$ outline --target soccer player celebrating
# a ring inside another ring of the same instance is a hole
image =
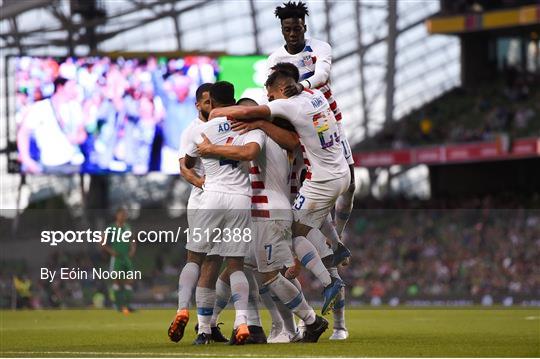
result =
[[[231,292],[236,312],[233,335],[237,344],[243,344],[250,334],[247,324],[247,309],[249,285],[243,270],[244,258],[247,253],[251,236],[251,189],[248,170],[245,166],[237,161],[223,158],[201,157],[205,173],[201,206],[195,212],[193,217],[195,221],[186,245],[188,252],[188,262],[202,263],[206,255],[218,255],[224,258],[230,279]],[[252,131],[242,136],[233,132],[229,120],[224,117],[212,119],[196,128],[185,156],[185,167],[193,168],[198,157],[197,144],[201,142],[203,135],[213,143],[222,145],[226,144],[244,146],[247,150],[243,161],[250,161],[256,157],[264,143],[265,135],[263,131]],[[234,86],[225,81],[214,84],[210,89],[211,108],[219,108],[234,105]],[[205,293],[205,307],[198,306],[198,312],[209,318],[207,324],[199,319],[199,335],[194,344],[206,344],[210,342],[211,329],[209,325],[215,300],[215,291]],[[181,308],[177,316],[185,317],[188,308]],[[179,318],[185,328],[187,319]]]
[[[212,110],[210,117],[230,116],[236,119],[250,119],[257,118],[270,119],[280,117],[288,120],[295,128],[306,154],[305,162],[308,168],[307,176],[293,205],[294,222],[293,227],[293,236],[300,238],[308,238],[316,248],[322,258],[326,258],[327,262],[332,259],[333,252],[326,244],[326,238],[319,230],[340,195],[346,191],[350,182],[350,173],[342,151],[336,120],[325,97],[320,91],[306,89],[299,94],[289,98],[284,93],[284,89],[294,83],[296,79],[291,73],[293,71],[276,70],[269,77],[265,85],[268,92],[269,104],[260,106],[234,106]],[[323,293],[324,299],[322,311],[323,315],[331,310],[344,284],[337,275],[332,277],[323,265],[319,278],[325,286]],[[302,256],[301,260],[308,265],[312,257]],[[300,249],[295,248],[297,255]],[[281,67],[288,65],[282,63]]]
[[[332,94],[329,84],[332,60],[331,47],[328,43],[315,39],[306,39],[305,34],[307,30],[305,19],[309,14],[306,4],[300,1],[297,3],[289,2],[275,9],[275,15],[280,19],[282,32],[286,44],[275,51],[269,56],[268,63],[269,70],[278,63],[293,63],[300,71],[300,82],[292,83],[284,89],[285,95],[290,96],[296,95],[304,89],[319,89],[328,101],[336,120],[344,156],[348,163],[351,176],[349,187],[336,201],[335,221],[338,236],[341,236],[352,210],[355,187],[354,172],[354,162],[349,144],[341,122],[342,115]],[[350,252],[335,235],[327,238],[332,241],[335,264],[348,263],[350,256]]]
[[[127,242],[115,240],[103,247],[106,252],[111,256],[110,267],[110,271],[133,271],[134,267],[131,259],[135,254],[137,244],[133,241]],[[127,315],[134,310],[130,307],[133,291],[132,280],[114,280],[112,287],[116,309]],[[115,222],[108,227],[114,229],[116,238],[121,238],[121,234],[126,231],[131,231],[130,227],[126,222],[128,215],[126,208],[121,207],[116,210],[115,217]]]
[[[299,145],[298,137],[294,132],[278,128],[272,128],[273,132],[278,132],[274,138],[279,138],[279,144],[267,136],[262,149],[258,156],[250,164],[251,185],[253,190],[252,201],[252,212],[255,235],[250,249],[251,255],[255,260],[255,264],[264,281],[263,288],[267,288],[282,302],[300,318],[306,323],[306,330],[301,341],[306,342],[317,342],[320,336],[328,328],[328,322],[323,318],[316,315],[314,311],[307,303],[300,290],[279,272],[284,268],[290,267],[294,264],[291,251],[291,232],[292,214],[290,209],[288,179],[289,168],[287,150],[292,151]],[[247,148],[240,146],[224,146],[215,145],[207,140],[198,148],[202,155],[223,157],[235,160],[241,160],[246,157]],[[252,106],[257,105],[254,101],[248,104]]]
[[[179,277],[178,300],[178,312],[169,329],[168,333],[171,340],[175,342],[181,340],[189,315],[187,310],[195,284],[197,285],[196,294],[196,303],[201,306],[207,296],[212,297],[215,292],[215,280],[212,281],[211,275],[203,275],[217,271],[221,265],[221,256],[207,256],[201,264],[189,258]],[[189,142],[194,136],[194,132],[198,126],[205,123],[211,110],[210,89],[213,84],[203,83],[196,91],[196,107],[198,111],[198,115],[182,133],[180,144],[179,162],[181,175],[192,185],[190,196],[187,205],[188,227],[194,228],[194,221],[193,214],[201,206],[204,180],[204,168],[199,158],[191,169],[185,166],[185,156]],[[211,328],[210,339],[216,342],[226,342],[227,340],[222,334],[218,326],[214,324]],[[198,315],[204,320],[207,316],[201,315],[207,313],[202,313]]]

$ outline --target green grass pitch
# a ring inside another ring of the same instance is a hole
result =
[[[24,356],[79,357],[153,356],[172,357],[188,356],[193,357],[315,357],[319,356],[334,357],[425,357],[540,357],[540,309],[492,308],[488,309],[464,308],[413,309],[409,308],[384,308],[348,310],[347,316],[350,339],[339,342],[329,341],[330,328],[317,344],[287,344],[232,346],[215,343],[207,346],[195,347],[191,343],[194,338],[193,324],[197,321],[193,312],[184,338],[178,345],[169,341],[166,332],[175,310],[142,310],[127,316],[111,310],[68,310],[0,311],[0,344],[2,357]],[[223,334],[230,335],[233,312],[227,309],[221,318],[225,322]],[[263,317],[265,328],[269,326],[269,317],[264,312]]]

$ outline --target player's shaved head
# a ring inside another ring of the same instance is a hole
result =
[[[258,106],[258,104],[255,100],[245,97],[247,98],[242,98],[238,100],[236,104],[238,105],[249,106]]]
[[[196,101],[200,101],[202,99],[203,93],[211,91],[210,90],[210,88],[214,85],[210,83],[203,83],[197,88],[196,93]]]
[[[210,97],[212,104],[212,108],[230,106],[235,104],[234,93],[234,87],[232,83],[225,81],[219,81],[211,86],[209,93],[210,93]]]

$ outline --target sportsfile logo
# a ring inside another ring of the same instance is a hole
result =
[[[45,243],[51,246],[56,246],[61,243],[66,243],[70,244],[77,243],[94,243],[104,245],[115,243],[129,243],[133,242],[146,243],[177,243],[179,240],[188,236],[190,229],[186,228],[178,227],[176,231],[170,230],[141,230],[134,233],[128,230],[124,230],[114,227],[109,227],[102,231],[98,231],[89,229],[85,230],[80,230],[56,231],[46,230],[41,232],[41,243]]]
[[[128,230],[124,230],[114,227],[109,227],[102,231],[96,231],[91,229],[74,231],[70,230],[66,231],[58,231],[46,230],[41,232],[41,243],[49,244],[51,246],[56,246],[61,243],[92,243],[99,244],[103,246],[114,243],[176,243],[185,238],[189,241],[196,242],[211,242],[215,243],[220,242],[251,242],[252,238],[252,232],[251,228],[208,228],[204,229],[200,228],[188,228],[178,227],[176,231],[170,230],[140,230],[135,233]]]

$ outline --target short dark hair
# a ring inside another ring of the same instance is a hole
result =
[[[283,7],[280,6],[276,7],[274,14],[282,21],[288,18],[297,18],[305,20],[305,16],[309,16],[309,12],[306,4],[300,1],[297,3],[290,1],[287,3],[283,3]]]
[[[271,69],[273,71],[281,71],[290,73],[291,77],[297,82],[299,81],[300,76],[298,68],[293,64],[292,63],[284,62],[283,62],[275,64]]]
[[[59,88],[59,87],[63,87],[68,81],[69,80],[63,77],[60,76],[56,78],[53,83],[54,85],[54,93],[56,93]]]
[[[257,101],[254,100],[254,99],[246,97],[239,99],[236,103],[237,105],[241,105],[243,103],[248,102],[255,103],[253,104],[258,105]]]
[[[271,87],[275,86],[276,83],[283,80],[294,80],[296,83],[297,79],[298,78],[295,78],[293,74],[292,74],[288,71],[281,70],[277,70],[277,71],[272,72],[268,78],[265,83],[265,87]]]
[[[235,104],[234,93],[234,86],[232,83],[225,81],[218,81],[212,85],[209,91],[211,99],[215,102],[221,105],[231,105]]]
[[[204,92],[209,92],[213,84],[209,83],[203,83],[197,88],[196,93],[196,101],[200,101],[202,97]]]

